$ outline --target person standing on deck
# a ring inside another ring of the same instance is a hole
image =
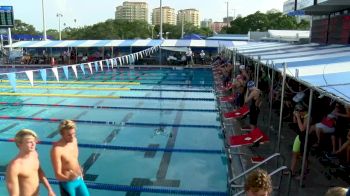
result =
[[[260,112],[260,107],[262,102],[261,99],[261,91],[257,88],[255,87],[255,83],[252,81],[248,81],[247,84],[247,92],[246,97],[244,103],[246,104],[250,103],[249,110],[250,122],[249,120],[250,127],[251,129],[255,129],[257,126],[258,116]]]
[[[19,150],[18,154],[9,164],[7,168],[6,175],[6,182],[9,195],[14,196],[32,196],[39,195],[39,183],[42,182],[47,189],[49,196],[56,196],[48,181],[42,169],[41,169],[37,151],[36,150],[36,144],[38,140],[35,132],[31,130],[27,129],[21,129],[15,136],[15,142]]]
[[[90,195],[86,185],[83,180],[83,173],[78,160],[78,154],[79,156],[78,148],[78,144],[76,136],[76,125],[73,121],[69,120],[63,120],[59,126],[59,130],[61,135],[61,139],[53,144],[51,152],[51,159],[56,177],[59,182],[60,187],[61,195],[80,196],[88,196]]]

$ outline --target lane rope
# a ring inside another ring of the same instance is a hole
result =
[[[133,107],[113,106],[101,106],[87,105],[83,105],[63,104],[47,104],[33,103],[13,102],[14,103],[8,102],[0,102],[0,105],[13,106],[34,106],[53,107],[66,107],[81,108],[100,109],[114,109],[121,110],[119,109],[134,110],[141,110],[160,111],[171,111],[200,112],[218,112],[218,110],[216,109],[191,109],[171,108],[145,108]]]
[[[118,125],[129,126],[139,126],[148,127],[148,126],[152,127],[156,126],[157,127],[182,127],[203,128],[219,129],[222,127],[218,125],[207,125],[187,124],[178,124],[158,123],[152,123],[132,122],[124,122],[120,123],[111,121],[103,121],[85,120],[81,120],[75,119],[74,121],[78,123],[99,124],[109,125],[114,126]],[[0,119],[22,120],[40,121],[51,122],[59,122],[64,120],[65,119],[51,118],[44,118],[34,117],[14,116],[6,116],[2,115],[4,116],[0,116]]]
[[[108,145],[104,144],[96,144],[82,143],[78,143],[78,146],[82,148],[102,149],[113,150],[135,151],[147,152],[152,151],[168,152],[189,153],[193,153],[214,154],[222,154],[226,151],[222,150],[206,149],[195,149],[175,148],[171,148],[151,147],[129,146]],[[56,142],[41,140],[37,142],[39,143],[37,144],[46,145],[51,145]],[[0,142],[15,142],[15,140],[11,138],[0,138]]]

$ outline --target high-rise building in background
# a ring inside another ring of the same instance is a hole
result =
[[[130,21],[140,20],[148,22],[148,4],[145,2],[131,2],[125,1],[122,6],[120,6],[116,7],[115,18],[116,19],[120,19]]]
[[[213,22],[211,27],[210,29],[215,32],[217,33],[221,32],[222,28],[228,25],[226,24],[228,23],[220,22]]]
[[[195,9],[185,9],[183,10],[179,10],[177,16],[177,24],[182,24],[183,20],[186,23],[190,23],[197,27],[199,27],[200,26],[199,11]]]
[[[167,24],[176,25],[176,20],[175,9],[171,8],[167,6],[163,6],[162,9],[162,20],[163,24]],[[160,7],[156,8],[154,8],[152,12],[151,20],[153,25],[159,25],[160,23]]]
[[[223,22],[226,23],[228,22],[230,27],[230,22],[234,20],[234,17],[230,16],[229,16],[227,20],[227,17],[225,17],[223,18]]]
[[[205,20],[201,21],[201,23],[200,27],[209,28],[211,28],[213,21],[212,19],[203,19]]]

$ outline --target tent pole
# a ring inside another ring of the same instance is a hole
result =
[[[280,108],[279,123],[277,143],[277,152],[280,152],[280,145],[281,133],[282,125],[282,121],[283,115],[282,117],[283,111],[283,106],[285,90],[286,75],[286,71],[287,65],[288,64],[284,63],[283,76],[282,88],[281,99]]]
[[[261,58],[262,57],[258,56],[258,60],[256,68],[256,79],[255,77],[256,88],[258,88],[259,79],[259,75],[260,63]]]
[[[308,137],[310,129],[310,126],[312,106],[313,102],[312,103],[313,95],[313,89],[310,88],[309,102],[308,115],[307,123],[306,132],[304,147],[302,162],[301,174],[300,182],[299,186],[302,187],[303,185],[303,180],[305,169],[307,159],[307,155]]]
[[[271,127],[272,109],[273,94],[274,78],[274,74],[275,76],[274,69],[274,64],[272,61],[272,65],[271,72],[272,74],[271,79],[270,94],[269,98],[270,102],[269,111],[268,124],[268,128],[269,136],[271,136],[271,132],[270,134],[272,128],[274,127],[272,125]]]

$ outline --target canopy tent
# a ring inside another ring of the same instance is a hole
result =
[[[293,78],[309,87],[310,87],[310,93],[308,113],[310,114],[312,110],[313,90],[317,90],[322,95],[328,96],[346,105],[350,105],[350,47],[346,45],[323,45],[315,44],[293,45],[282,45],[279,43],[270,44],[256,43],[252,43],[254,47],[249,47],[250,43],[245,46],[236,48],[241,55],[250,57],[255,60],[261,61],[261,63],[273,69],[283,73],[282,89],[281,94],[281,100],[279,122],[277,146],[277,152],[280,151],[282,120],[284,93],[284,89],[287,75],[292,78]],[[307,153],[309,126],[307,126],[306,133],[305,142],[303,147],[304,149],[301,174],[300,186],[303,186],[303,177],[305,169]],[[272,104],[270,104],[270,114],[272,110]],[[269,126],[271,121],[271,114],[269,117]],[[310,118],[308,118],[307,124],[310,124]],[[269,101],[272,102],[272,95]],[[272,87],[274,82],[272,78]],[[268,63],[269,59],[272,63]]]
[[[237,52],[243,56],[247,56],[255,60],[259,60],[264,64],[282,73],[285,62],[287,65],[286,74],[310,87],[314,88],[322,93],[327,94],[331,97],[335,98],[344,103],[350,104],[350,77],[350,47],[346,45],[324,45],[312,43],[310,44],[297,45],[278,43],[270,43],[254,42],[240,47],[236,47]]]
[[[4,46],[7,48],[11,47],[14,48],[49,48],[72,47],[150,47],[159,45],[167,47],[206,47],[226,47],[230,48],[241,45],[244,45],[248,42],[242,41],[227,41],[205,40],[179,40],[175,39],[157,40],[148,39],[144,40],[140,39],[138,40],[64,40],[60,41],[56,40],[38,41],[22,41],[14,43],[15,44]]]

